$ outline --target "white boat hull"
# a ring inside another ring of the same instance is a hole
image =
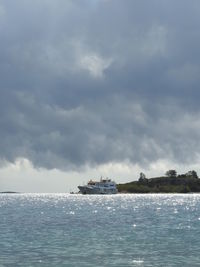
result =
[[[116,194],[118,192],[116,188],[115,189],[99,188],[95,187],[83,186],[78,186],[78,187],[80,191],[80,193],[85,194],[105,194],[103,195],[112,194]]]

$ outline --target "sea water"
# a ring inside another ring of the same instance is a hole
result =
[[[44,194],[0,194],[0,266],[13,267],[45,266],[68,267],[90,267],[103,266],[108,267],[113,266],[117,267],[134,266],[188,266],[200,266],[200,194],[187,194],[183,195],[173,194],[148,194],[144,195],[130,194],[108,195],[110,196],[96,195]]]

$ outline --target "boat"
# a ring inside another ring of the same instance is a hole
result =
[[[106,179],[101,178],[100,181],[97,181],[91,180],[86,184],[88,185],[78,186],[78,188],[82,194],[116,194],[118,191],[116,185],[116,183],[110,179],[106,178]]]

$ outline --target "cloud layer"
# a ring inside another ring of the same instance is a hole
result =
[[[96,166],[104,164],[126,162],[147,167],[161,159],[180,164],[193,164],[199,160],[200,148],[200,124],[199,91],[200,77],[200,30],[199,1],[163,1],[154,0],[150,1],[114,1],[110,0],[58,1],[17,1],[1,0],[0,5],[0,151],[1,162],[15,162],[17,158],[26,158],[35,166],[49,169],[74,170],[89,166]]]

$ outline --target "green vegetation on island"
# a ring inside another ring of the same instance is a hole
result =
[[[170,170],[166,172],[165,176],[158,177],[152,178],[146,178],[145,174],[141,173],[138,181],[135,181],[123,184],[118,184],[117,187],[119,192],[124,193],[191,193],[200,192],[200,180],[197,174],[194,170],[188,172],[184,174],[177,175],[177,174],[176,170]]]

